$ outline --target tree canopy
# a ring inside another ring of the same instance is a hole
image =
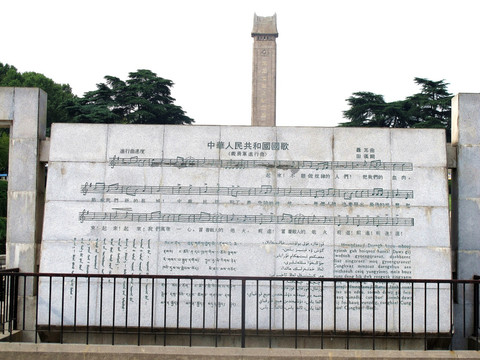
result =
[[[450,104],[452,96],[448,91],[448,84],[444,80],[434,81],[428,79],[415,77],[414,82],[421,87],[420,92],[408,97],[403,100],[388,102],[385,101],[383,95],[376,94],[371,92],[355,92],[346,100],[350,106],[349,110],[344,111],[344,117],[350,121],[340,124],[340,126],[353,127],[381,127],[404,128],[442,128],[446,129],[447,141],[450,140],[451,116],[451,108]]]
[[[21,73],[13,66],[0,63],[0,86],[17,87],[37,87],[42,89],[48,94],[47,109],[47,129],[50,129],[51,124],[54,122],[69,122],[70,118],[65,106],[68,101],[72,101],[75,97],[70,86],[67,84],[60,84],[56,83],[51,79],[42,74],[34,72],[27,72]]]
[[[179,106],[174,104],[175,99],[171,95],[171,87],[175,84],[170,80],[159,77],[150,70],[139,70],[129,73],[129,78],[125,81],[113,76],[104,76],[105,82],[97,85],[97,90],[86,92],[83,97],[78,97],[73,94],[70,85],[56,83],[42,74],[31,72],[20,73],[14,66],[0,63],[0,86],[23,87],[38,87],[44,90],[48,94],[47,111],[47,135],[53,122],[106,123],[141,124],[190,124],[195,121],[186,115],[185,111]]]
[[[8,134],[4,131],[0,133],[0,174],[7,174],[8,172],[9,147],[9,138]]]
[[[105,83],[97,84],[97,90],[86,92],[83,97],[74,99],[67,104],[67,109],[71,115],[74,122],[91,123],[151,124],[190,124],[195,121],[187,116],[181,107],[174,104],[175,99],[171,97],[170,89],[173,85],[172,81],[159,77],[150,70],[139,70],[130,73],[126,82],[114,76],[105,76]]]

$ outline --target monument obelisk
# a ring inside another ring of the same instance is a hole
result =
[[[253,30],[251,35],[254,39],[253,52],[252,97],[252,115],[251,126],[276,126],[276,39],[278,36],[276,21],[276,14],[268,17],[262,17],[255,14]]]

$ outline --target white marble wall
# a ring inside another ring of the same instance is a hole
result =
[[[6,262],[7,268],[17,268],[22,272],[36,272],[38,268],[39,256],[38,252],[41,239],[44,202],[45,194],[45,165],[40,163],[39,155],[40,143],[45,138],[47,95],[43,90],[36,88],[24,88],[2,87],[0,91],[0,122],[10,127],[7,225]],[[36,290],[32,279],[19,289],[18,305],[18,318],[24,318],[23,310],[28,313],[34,313],[36,298]],[[27,317],[24,326],[24,330],[33,330],[35,326],[33,317]],[[25,331],[24,340],[33,340],[30,332]]]
[[[452,145],[456,146],[457,152],[457,167],[453,170],[452,183],[452,246],[456,254],[456,262],[457,278],[469,280],[475,275],[480,275],[480,245],[477,227],[480,217],[480,137],[479,133],[480,119],[480,94],[460,93],[452,99]],[[474,331],[474,306],[473,301],[474,295],[473,286],[467,286],[465,292],[459,291],[459,300],[455,307],[455,323],[457,329],[465,329],[465,332],[461,331],[456,332],[453,343],[458,348],[465,348],[467,344],[467,339]]]
[[[445,142],[442,130],[421,130],[199,126],[150,126],[55,124],[52,133],[40,272],[127,274],[259,276],[449,279],[451,275]],[[138,298],[142,299],[142,324],[149,326],[152,300],[154,304],[154,326],[163,326],[164,285],[159,281],[152,297],[152,285],[133,283],[115,288],[115,322],[123,321],[128,308],[129,324],[138,325]],[[259,297],[274,301],[259,314],[259,328],[291,326],[296,312],[291,306],[282,314],[281,304],[294,304],[295,292],[291,284],[286,284],[286,299],[278,282],[270,288],[264,283],[259,286]],[[402,327],[411,328],[411,295],[404,289],[399,312],[398,292],[392,284],[386,312],[377,314],[375,329],[387,326],[395,330],[400,316]],[[315,322],[313,328],[333,329],[333,283],[324,283],[323,303],[318,282],[310,286],[317,300],[310,298],[310,312],[318,318],[323,305],[324,322]],[[107,285],[101,298],[97,279],[91,279],[89,302],[97,307],[89,315],[89,324],[98,324],[101,300],[102,324],[111,323],[113,318],[113,288]],[[224,301],[217,318],[213,305],[206,306],[207,320],[211,326],[228,327],[229,288],[220,285],[218,301],[216,286],[212,285],[207,295],[207,304]],[[336,330],[346,329],[346,307],[359,305],[358,289],[353,284],[347,301],[346,287],[337,288]],[[304,311],[297,311],[297,326],[307,328],[308,288],[301,285],[297,290],[297,301]],[[181,285],[181,325],[189,324],[190,284]],[[428,329],[436,332],[436,289],[428,289]],[[237,282],[232,288],[232,301],[236,304],[230,320],[238,327],[239,287]],[[192,298],[195,315],[204,310],[202,300],[194,290]],[[48,283],[41,282],[41,303],[48,310]],[[439,290],[442,311],[449,309],[448,289]],[[247,304],[251,305],[257,296],[256,287],[251,284],[247,288]],[[349,329],[358,328],[360,312],[351,311]],[[376,289],[377,306],[387,303],[386,291]],[[424,300],[421,294],[415,296],[415,311],[422,314]],[[85,298],[87,284],[83,280],[77,284],[78,294]],[[414,320],[414,331],[423,331],[425,322],[419,317]],[[247,314],[247,325],[256,328],[256,312]],[[176,326],[175,312],[169,311],[167,326]],[[71,324],[73,312],[64,312],[64,322]],[[167,290],[167,304],[176,306],[176,301]],[[362,295],[363,303],[374,300],[368,291]],[[75,297],[71,278],[66,292]],[[59,291],[53,291],[58,316]],[[374,324],[365,320],[363,330],[372,329]],[[440,330],[449,331],[449,321],[444,321]],[[368,309],[362,315],[368,320]]]

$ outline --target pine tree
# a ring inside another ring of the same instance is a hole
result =
[[[106,83],[97,84],[97,90],[88,92],[81,98],[77,99],[69,104],[68,108],[76,122],[97,123],[149,124],[190,124],[195,121],[187,116],[181,107],[174,104],[175,99],[171,97],[170,89],[173,85],[172,81],[159,77],[149,70],[140,70],[129,73],[129,78],[125,81],[113,76],[105,76]]]
[[[451,108],[450,104],[452,96],[448,91],[448,84],[444,80],[436,81],[416,77],[414,80],[417,85],[421,86],[421,91],[405,99],[388,103],[384,101],[383,95],[376,94],[369,92],[357,92],[347,99],[350,109],[344,112],[344,117],[350,121],[341,124],[340,126],[370,127],[413,128],[442,128],[446,129],[447,141],[450,141],[451,113]]]

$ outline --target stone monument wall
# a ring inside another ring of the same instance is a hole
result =
[[[451,272],[445,142],[444,131],[438,130],[198,126],[154,126],[55,124],[52,130],[40,272],[107,274],[134,274],[344,278],[449,279]],[[153,296],[148,284],[137,286],[132,282],[118,287],[115,313],[119,316],[141,300],[143,309],[153,302],[161,309],[168,297],[162,284],[158,284]],[[59,324],[61,311],[66,326],[72,322],[73,310],[61,309],[61,291],[54,292],[51,302],[48,298],[48,280],[40,283],[39,305],[45,310],[53,305],[53,311],[39,311],[40,323],[48,321],[44,314],[54,314],[50,321]],[[410,307],[423,308],[423,297],[417,297],[413,305],[411,290],[406,290],[401,304],[388,302],[384,289],[365,295],[391,308],[390,314],[397,314],[400,305],[405,313],[403,323],[408,324]],[[332,328],[332,302],[317,298],[307,304],[305,288],[295,296],[302,305],[325,313],[325,329]],[[86,287],[85,281],[76,283],[71,278],[65,286],[65,296],[70,298]],[[173,325],[175,320],[146,313],[142,323],[153,317],[156,326]],[[91,284],[91,304],[99,304],[99,283],[94,279]],[[449,291],[441,287],[442,311],[449,311]],[[187,286],[180,300],[199,303]],[[335,289],[337,306],[347,305],[342,289]],[[218,287],[206,296],[210,305],[218,300]],[[428,303],[433,314],[431,328],[436,330],[436,304]],[[110,322],[112,309],[107,306],[103,314],[104,325]],[[98,324],[98,308],[87,321],[91,325]],[[247,290],[247,301],[253,302],[259,294]],[[285,290],[276,286],[273,297],[285,296]],[[330,299],[333,291],[331,283],[325,289],[324,297]],[[260,297],[270,295],[273,290],[260,288]],[[234,301],[239,299],[239,289],[236,285],[232,290]],[[212,305],[208,319],[213,327],[215,316]],[[267,318],[261,318],[260,328],[269,328]],[[438,331],[450,331],[447,320]],[[106,286],[103,299],[113,298]],[[415,331],[424,331],[423,324],[415,324]],[[287,286],[287,296],[293,297],[293,288]],[[279,327],[280,316],[276,316],[273,327]],[[349,298],[349,304],[355,304],[359,296]],[[77,326],[87,320],[76,319]],[[228,326],[223,319],[218,326]]]

